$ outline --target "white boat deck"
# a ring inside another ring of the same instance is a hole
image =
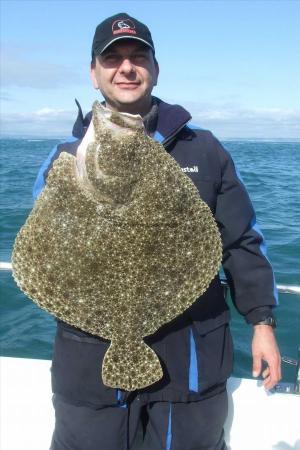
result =
[[[52,432],[54,425],[54,413],[51,402],[50,367],[51,361],[1,357],[0,362],[0,390],[1,400],[0,421],[1,427],[0,450],[48,450],[50,445]],[[279,393],[273,394],[267,393],[258,381],[245,379],[231,378],[228,383],[230,409],[225,429],[226,433],[226,440],[229,450],[300,450],[300,396]]]

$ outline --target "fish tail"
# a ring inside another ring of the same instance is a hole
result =
[[[128,391],[132,391],[146,387],[162,379],[163,373],[159,359],[153,350],[147,345],[142,340],[123,344],[113,340],[103,359],[102,372],[103,383],[109,387],[123,389]]]

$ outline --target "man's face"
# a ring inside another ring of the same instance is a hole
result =
[[[100,90],[106,101],[108,107],[117,111],[143,115],[147,113],[151,104],[151,93],[153,88],[156,84],[159,70],[151,49],[145,45],[135,40],[129,39],[125,39],[116,42],[110,46],[100,55],[96,59],[96,66],[91,68],[91,77],[95,88]]]

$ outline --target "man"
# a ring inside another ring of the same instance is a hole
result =
[[[182,315],[145,339],[160,358],[164,373],[163,380],[139,391],[128,392],[103,386],[97,364],[108,348],[108,342],[58,321],[52,368],[53,399],[56,415],[56,423],[51,450],[118,450],[132,448],[140,419],[143,427],[143,442],[136,448],[149,450],[226,449],[223,434],[223,427],[227,413],[226,381],[232,370],[232,343],[228,325],[229,315],[219,278],[215,277],[205,294]],[[105,100],[105,105],[112,110],[141,115],[148,135],[159,141],[193,181],[201,197],[211,208],[220,229],[224,248],[223,267],[229,283],[232,297],[237,308],[254,330],[252,346],[254,376],[263,375],[265,389],[271,389],[280,379],[280,357],[273,331],[274,323],[272,309],[277,303],[272,269],[265,255],[263,238],[255,221],[255,215],[247,193],[236,172],[230,156],[209,131],[191,129],[188,125],[191,115],[179,105],[169,105],[150,95],[158,77],[159,69],[150,32],[146,26],[124,12],[104,20],[96,29],[92,47],[91,77],[94,87],[100,90]],[[73,130],[74,141],[58,145],[41,168],[34,190],[35,196],[40,192],[53,162],[63,150],[75,155],[91,119],[91,112],[84,118],[80,108]],[[268,364],[262,372],[262,360]]]

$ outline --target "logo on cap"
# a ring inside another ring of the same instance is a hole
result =
[[[119,34],[121,33],[136,34],[135,27],[135,26],[132,20],[128,19],[124,19],[122,20],[117,20],[113,22],[112,27],[112,31],[113,35]]]

